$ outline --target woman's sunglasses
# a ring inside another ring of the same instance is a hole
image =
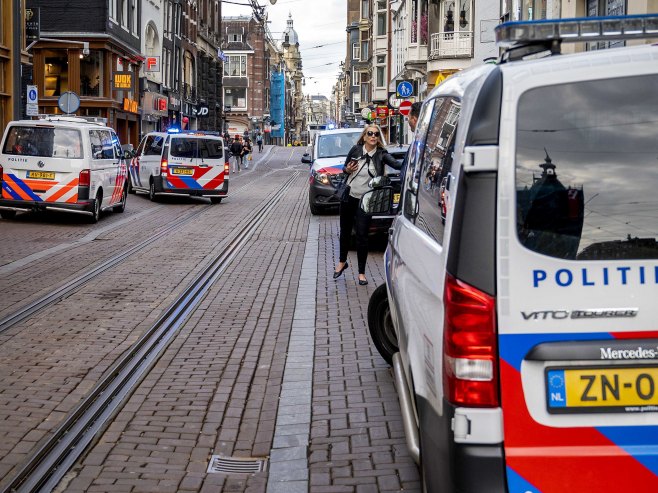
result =
[[[379,137],[380,135],[381,134],[377,131],[368,131],[366,132],[367,136],[372,137],[372,136]]]

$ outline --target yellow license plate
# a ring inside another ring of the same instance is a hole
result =
[[[39,171],[27,171],[26,178],[31,179],[43,179],[54,180],[55,178],[55,172]]]
[[[187,175],[191,176],[194,174],[194,170],[190,168],[171,168],[171,173],[175,175]]]
[[[548,410],[553,413],[586,412],[620,412],[625,413],[654,411],[658,412],[658,367],[618,367],[588,368],[548,369],[546,375]]]
[[[394,205],[399,203],[400,199],[400,193],[394,193],[393,198],[393,203]]]

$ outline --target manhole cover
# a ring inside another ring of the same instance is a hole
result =
[[[265,470],[266,460],[264,459],[247,458],[225,457],[218,455],[212,455],[207,471],[209,473],[232,474],[252,474],[263,471]]]

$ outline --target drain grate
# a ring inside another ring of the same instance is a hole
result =
[[[266,459],[227,457],[217,455],[213,455],[208,466],[207,473],[234,474],[252,474],[264,471],[266,464]]]

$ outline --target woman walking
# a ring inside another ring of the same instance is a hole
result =
[[[367,285],[368,281],[365,275],[365,269],[368,251],[368,235],[370,223],[370,217],[359,208],[360,198],[370,189],[369,183],[372,178],[384,175],[385,164],[395,169],[400,169],[400,163],[385,150],[381,135],[381,131],[377,125],[371,124],[365,127],[357,143],[350,149],[342,171],[347,174],[347,183],[350,188],[348,200],[340,203],[340,247],[339,262],[335,269],[333,276],[336,280],[348,266],[347,259],[352,229],[355,225],[358,266],[358,278],[359,285]]]

